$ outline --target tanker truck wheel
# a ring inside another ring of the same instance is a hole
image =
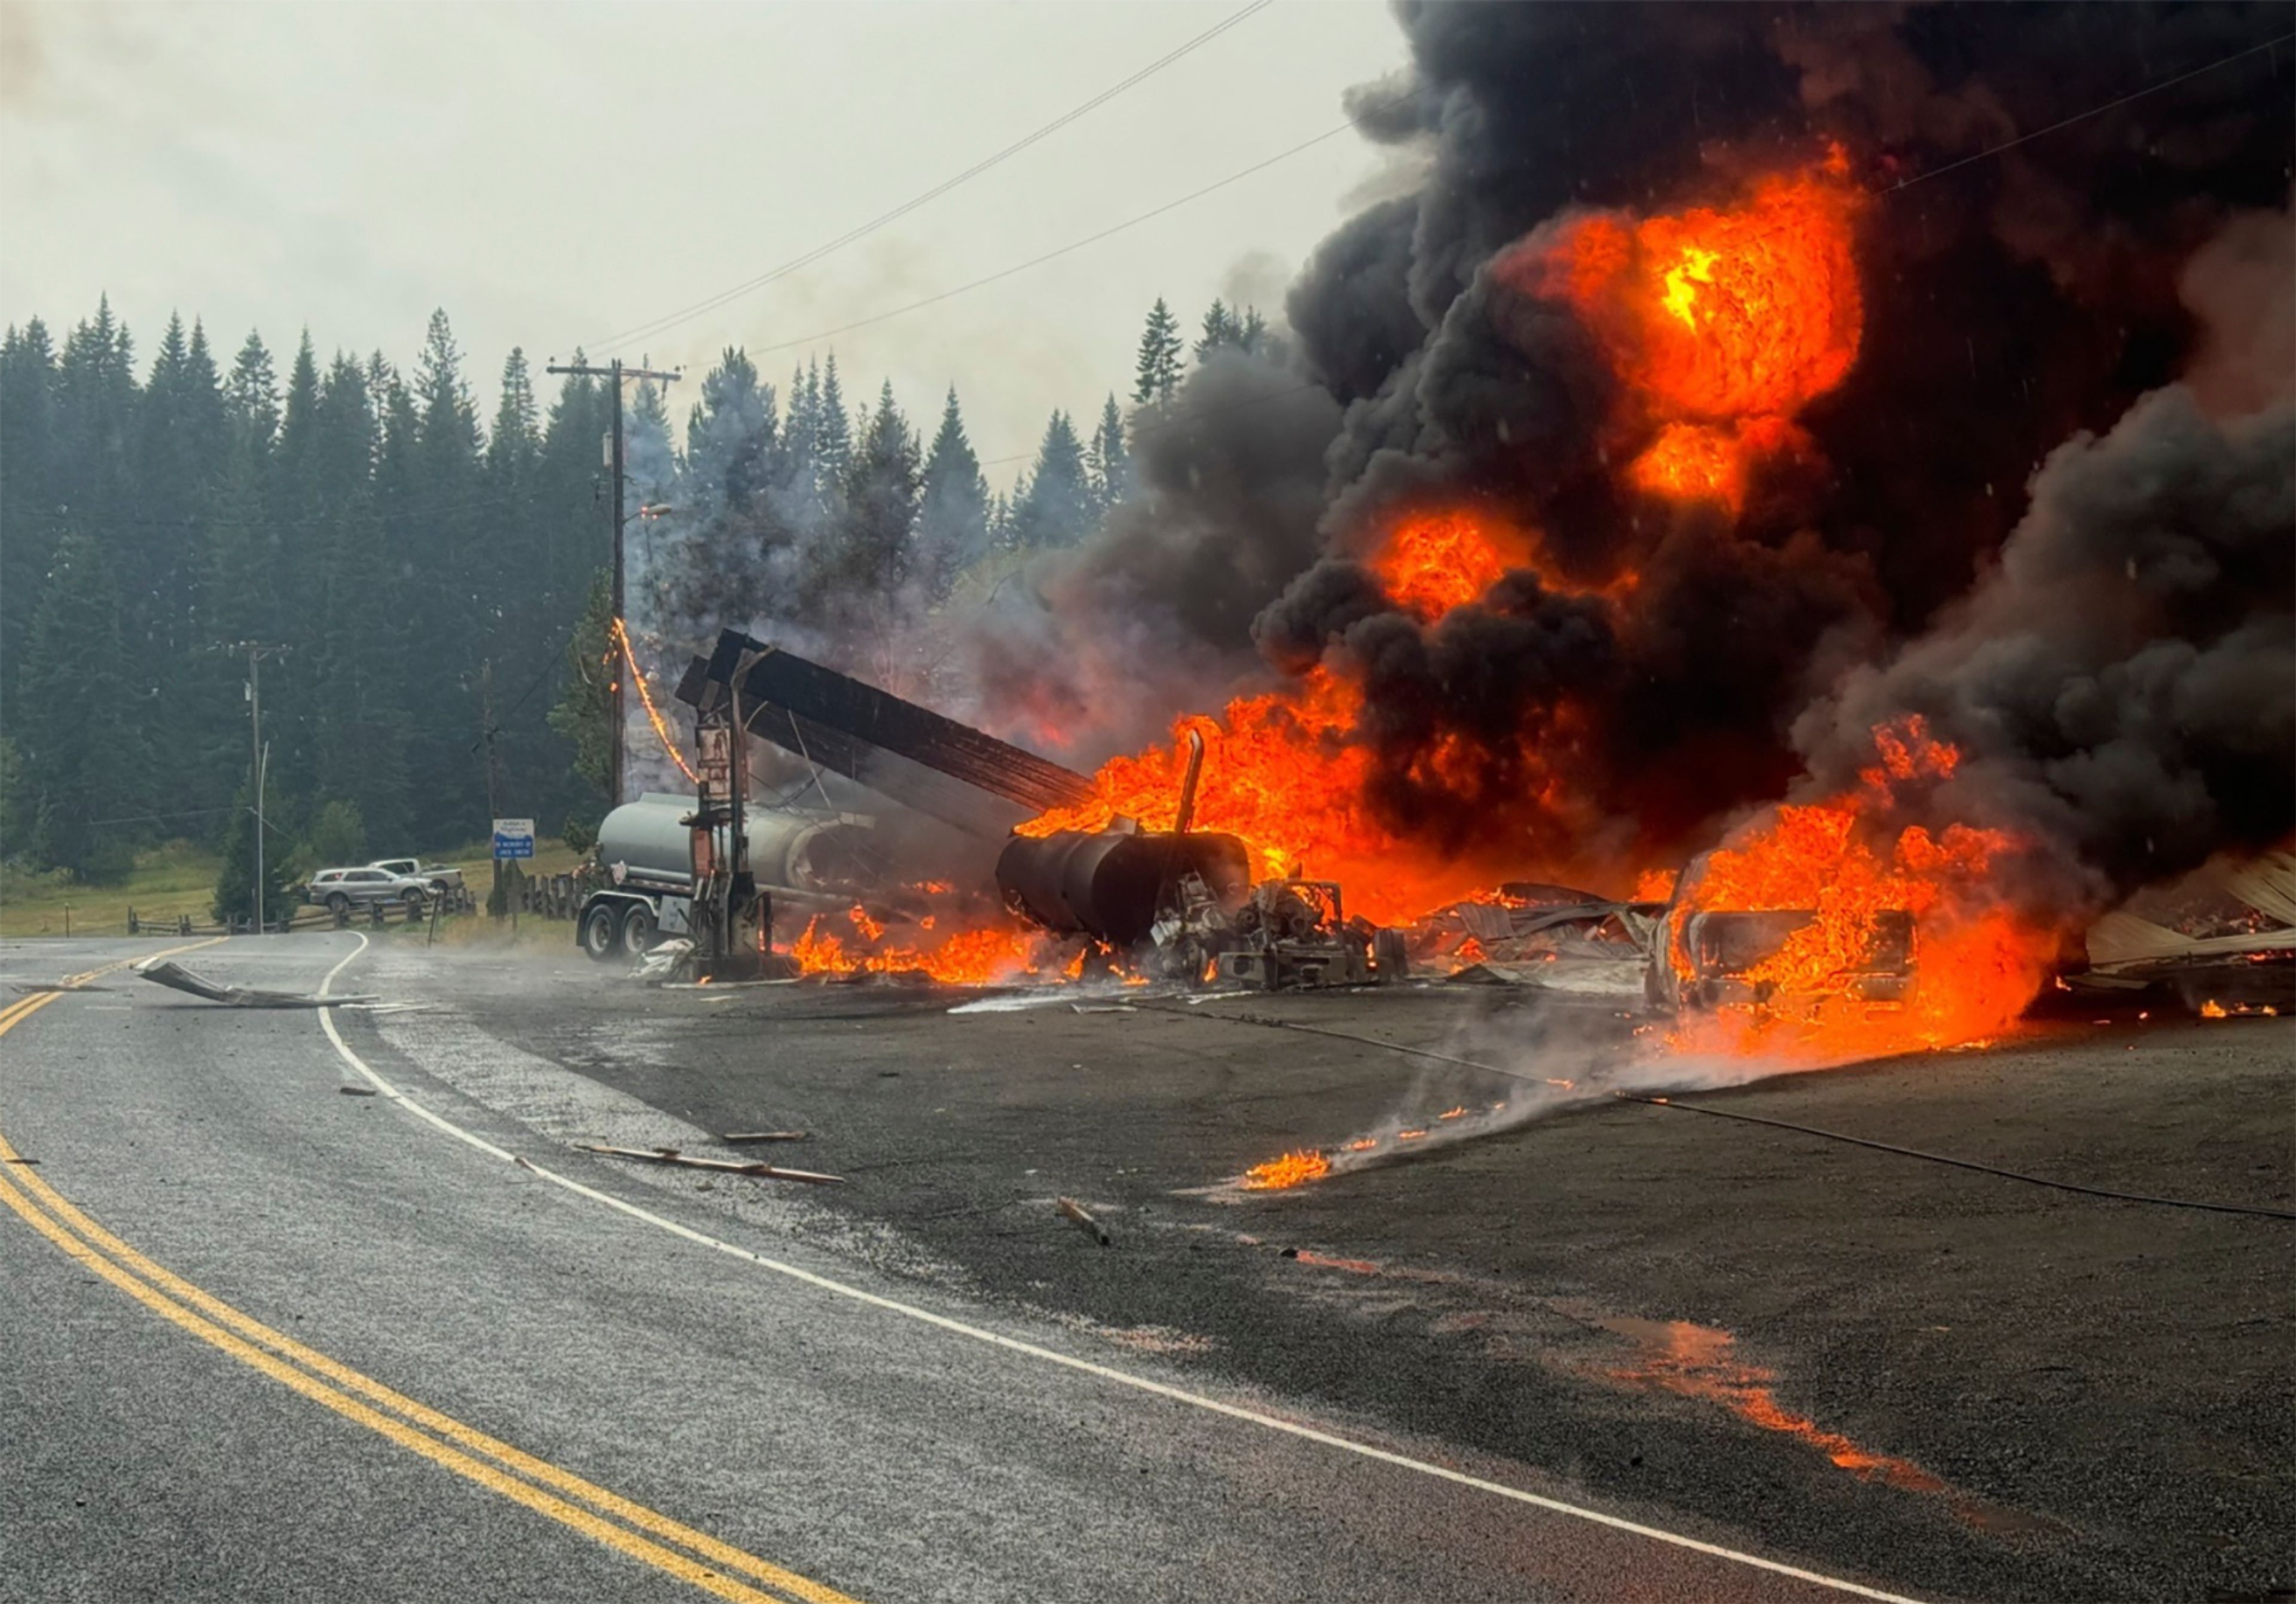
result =
[[[651,909],[643,904],[634,904],[628,908],[620,925],[620,950],[627,958],[641,958],[652,946],[656,932],[656,920]]]
[[[603,962],[614,957],[618,947],[619,908],[613,902],[604,901],[593,904],[583,915],[579,933],[579,944],[584,952],[594,960]]]
[[[1380,983],[1398,983],[1407,979],[1409,972],[1409,957],[1406,934],[1401,930],[1391,927],[1382,927],[1374,934],[1373,953],[1375,978]]]

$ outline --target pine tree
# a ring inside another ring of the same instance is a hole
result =
[[[406,711],[411,721],[410,767],[416,777],[414,827],[421,838],[438,841],[472,833],[486,817],[482,769],[467,750],[478,728],[476,683],[489,596],[471,559],[485,527],[480,495],[480,442],[476,409],[447,317],[441,308],[431,313],[410,391],[421,420],[414,443],[415,514],[407,523],[413,573],[397,591],[416,621],[417,638],[410,647],[422,669],[406,680]]]
[[[496,489],[507,493],[522,489],[539,452],[538,416],[529,366],[521,348],[513,348],[504,364],[496,422],[488,441],[486,460],[488,475]]]
[[[395,607],[376,604],[395,593],[372,476],[378,430],[365,369],[357,361],[339,353],[329,368],[316,410],[313,450],[316,472],[326,490],[324,522],[318,530],[318,593],[311,616],[319,622],[287,688],[311,687],[308,701],[322,710],[308,734],[308,753],[293,788],[315,798],[342,799],[355,805],[376,840],[403,846],[412,830],[406,750],[410,732],[401,702],[415,624]]]
[[[1013,544],[1026,549],[1070,546],[1082,539],[1094,525],[1095,510],[1094,497],[1081,445],[1065,412],[1054,411],[1023,489],[1016,492],[1013,514]]]
[[[1135,403],[1160,406],[1169,402],[1180,381],[1179,358],[1183,347],[1179,326],[1163,299],[1159,297],[1148,316],[1139,347],[1134,398]]]
[[[139,394],[135,375],[133,341],[127,328],[114,317],[106,298],[100,298],[97,317],[78,325],[66,339],[56,371],[55,462],[70,465],[70,494],[58,499],[70,506],[71,524],[126,572],[135,572],[141,560],[132,454]]]
[[[602,570],[593,579],[584,607],[567,649],[569,673],[560,698],[548,713],[547,721],[572,747],[571,771],[587,790],[577,809],[581,818],[594,818],[602,803],[611,795],[611,687],[621,668],[611,635],[611,613],[610,576]]]
[[[1016,542],[1013,523],[1013,504],[1015,497],[1000,491],[992,495],[988,508],[988,539],[991,552],[1003,553],[1015,549]],[[1014,485],[1015,495],[1025,489],[1027,478],[1025,471]]]
[[[685,473],[690,488],[681,494],[701,514],[712,518],[743,511],[763,486],[776,441],[775,399],[771,385],[760,385],[756,366],[741,349],[728,347],[701,382],[701,397],[690,413],[686,430]]]
[[[845,479],[843,531],[839,546],[836,580],[847,596],[857,598],[889,595],[911,577],[912,541],[919,505],[921,453],[917,439],[897,406],[889,379],[849,465]]]
[[[0,864],[29,859],[34,818],[27,799],[23,762],[14,742],[0,736]]]
[[[1241,328],[1222,300],[1217,297],[1202,320],[1201,334],[1193,347],[1196,361],[1201,366],[1214,351],[1239,345]]]
[[[0,705],[6,705],[16,688],[16,675],[40,582],[61,531],[59,503],[68,504],[69,465],[60,457],[57,436],[58,382],[54,349],[45,324],[34,317],[20,329],[11,326],[0,346]]]
[[[1087,463],[1096,516],[1122,500],[1130,489],[1131,462],[1121,414],[1111,394],[1105,399],[1103,413],[1087,450]]]
[[[281,424],[279,391],[273,361],[258,333],[251,330],[234,360],[233,371],[225,386],[227,411],[234,426],[246,432],[261,454],[268,454]]]
[[[990,503],[988,487],[963,422],[956,391],[953,384],[947,394],[943,415],[922,470],[916,540],[919,580],[931,599],[945,598],[958,574],[985,555],[990,548]]]
[[[820,476],[824,486],[834,487],[841,484],[852,454],[852,426],[845,409],[835,355],[832,351],[826,361],[821,382],[817,423],[818,434],[816,448]]]
[[[235,793],[226,825],[218,835],[224,857],[210,906],[211,917],[223,923],[248,920],[256,914],[254,895],[255,863],[254,834],[258,822],[251,780],[243,779]],[[275,769],[266,765],[264,787],[265,805],[260,818],[264,833],[262,921],[267,925],[290,910],[287,888],[295,877],[295,843],[282,822],[287,816]]]
[[[45,861],[98,883],[122,877],[133,865],[134,827],[117,822],[144,810],[150,761],[131,683],[123,670],[119,605],[108,561],[93,540],[73,529],[59,542],[35,609],[21,674],[21,695],[11,733],[21,736],[27,772],[23,791],[33,813],[37,854]]]
[[[218,378],[202,332],[186,333],[180,317],[174,317],[160,341],[141,406],[136,459],[140,563],[122,620],[123,633],[140,662],[139,678],[163,689],[172,671],[193,644],[184,637],[189,621],[181,604],[196,580],[203,554],[202,523],[209,488],[223,473],[228,429]],[[173,728],[177,711],[162,705],[154,714],[163,731]]]

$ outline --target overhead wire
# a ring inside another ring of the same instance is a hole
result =
[[[639,323],[595,342],[601,348],[657,335],[816,262],[982,175],[1160,72],[1266,9],[1274,0],[1250,0],[1242,8],[1122,79],[956,174],[829,241],[740,284],[665,316]]]
[[[923,309],[1020,274],[1133,228],[1296,156],[1411,100],[1415,89],[1366,107],[1320,134],[1159,206],[1012,266],[916,300],[800,337],[758,347],[761,354],[800,348]],[[2258,53],[2296,41],[2295,31],[2243,50],[1902,182],[1881,192],[1883,199],[1925,179],[1959,169]],[[1168,415],[1211,416],[1274,401],[1321,385],[1310,382],[1288,390],[1210,409],[1187,409]],[[1036,453],[1022,452],[981,461],[983,467],[1029,460]]]
[[[1998,154],[2033,140],[2077,124],[2260,53],[2274,51],[2296,40],[2294,30],[2242,50],[1988,148],[1900,181],[1882,193],[1885,196]]]

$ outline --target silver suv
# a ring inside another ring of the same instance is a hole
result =
[[[381,903],[404,903],[412,912],[422,909],[432,892],[429,882],[373,868],[338,868],[323,869],[313,876],[307,890],[308,901],[338,913],[356,905]]]

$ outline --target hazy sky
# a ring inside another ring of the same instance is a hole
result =
[[[827,242],[972,165],[1241,10],[1245,0],[800,4],[0,4],[0,318],[69,326],[108,292],[147,361],[169,310],[202,317],[223,360],[258,326],[284,369],[298,335],[410,363],[432,307],[447,308],[488,410],[501,362],[513,344],[540,363],[670,314]],[[1387,160],[1352,131],[1122,234],[950,301],[824,341],[812,336],[1002,269],[1184,195],[1343,122],[1341,89],[1403,65],[1401,34],[1381,5],[1281,0],[986,175],[800,272],[619,351],[690,373],[671,399],[679,418],[719,349],[742,343],[777,384],[798,358],[834,346],[853,401],[888,374],[914,420],[929,428],[945,385],[956,382],[984,459],[1029,452],[1055,405],[1090,419],[1106,391],[1128,387],[1141,317],[1160,293],[1191,326],[1217,293],[1277,308],[1290,273],[1384,172]]]

